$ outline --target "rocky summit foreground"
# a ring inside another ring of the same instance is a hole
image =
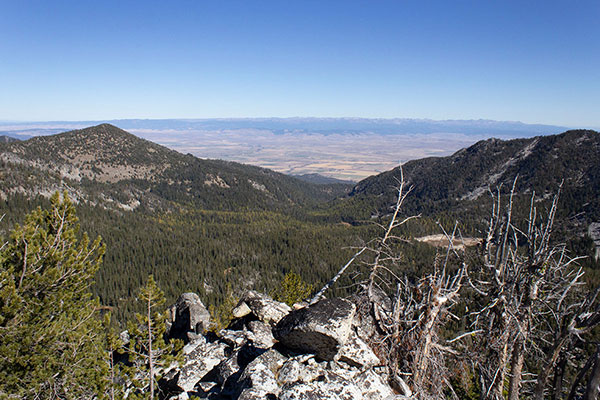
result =
[[[242,298],[233,312],[235,318],[228,327],[215,334],[204,331],[208,322],[206,310],[196,294],[184,294],[171,309],[169,337],[184,338],[184,364],[164,372],[160,385],[165,398],[170,400],[195,398],[208,399],[236,399],[240,400],[261,399],[297,400],[304,399],[389,399],[398,398],[386,381],[385,373],[379,359],[365,342],[355,332],[359,324],[356,320],[354,304],[344,299],[324,299],[310,306],[295,310],[260,293],[249,291]]]

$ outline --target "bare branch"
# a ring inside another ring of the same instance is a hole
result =
[[[341,276],[345,271],[354,261],[358,257],[368,248],[364,247],[354,254],[354,255],[338,272],[329,282],[310,299],[309,304],[313,304],[317,302],[324,294]]]

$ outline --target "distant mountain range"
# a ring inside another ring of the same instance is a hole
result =
[[[185,154],[191,154],[199,158],[220,159],[258,166],[296,176],[316,174],[341,180],[357,182],[369,176],[391,169],[400,162],[432,156],[445,156],[479,141],[492,137],[508,139],[548,135],[562,132],[568,129],[558,126],[484,120],[456,120],[440,121],[417,119],[316,118],[243,118],[239,119],[208,119],[128,120],[102,121],[119,127],[137,136]],[[50,135],[100,124],[102,122],[84,121],[76,122],[57,121],[29,123],[0,123],[0,133],[25,140],[32,136]]]
[[[346,134],[370,132],[370,133],[395,135],[402,134],[457,133],[468,135],[483,135],[507,138],[528,137],[539,135],[555,134],[567,130],[567,127],[538,124],[528,124],[512,121],[476,120],[440,120],[395,118],[394,119],[344,118],[301,118],[225,118],[203,119],[132,119],[97,121],[55,121],[30,123],[26,122],[18,123],[0,122],[0,134],[13,135],[19,134],[36,135],[53,134],[69,129],[79,128],[102,123],[109,123],[127,130],[174,130],[178,131],[195,130],[219,131],[224,130],[264,130],[280,134],[285,133],[295,133]]]

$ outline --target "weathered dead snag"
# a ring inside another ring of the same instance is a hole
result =
[[[547,218],[540,222],[535,203],[535,193],[531,198],[529,213],[525,226],[520,226],[513,220],[513,206],[516,182],[515,178],[505,211],[501,211],[501,199],[500,190],[495,194],[493,211],[485,244],[482,248],[482,261],[469,277],[469,284],[484,300],[481,307],[472,313],[473,327],[481,330],[474,353],[478,355],[477,368],[479,372],[483,399],[504,399],[505,382],[508,381],[508,399],[517,400],[525,394],[537,400],[548,397],[548,390],[562,390],[562,381],[549,382],[553,371],[557,379],[562,379],[559,363],[573,338],[582,335],[598,324],[596,299],[597,293],[586,298],[581,290],[583,271],[576,265],[577,257],[569,257],[564,245],[553,245],[550,240],[558,202],[558,194],[554,197]],[[524,383],[523,376],[527,372],[525,362],[528,357],[542,361],[537,364],[538,375]],[[553,396],[561,399],[562,393],[554,392]],[[527,390],[522,389],[526,382]]]
[[[445,256],[439,258],[432,272],[418,280],[412,280],[400,273],[401,258],[396,247],[398,241],[407,241],[396,235],[396,229],[419,216],[401,216],[402,205],[410,192],[402,175],[398,181],[397,195],[388,224],[380,225],[383,232],[381,236],[364,246],[312,300],[318,299],[327,288],[331,286],[356,258],[362,255],[361,261],[367,275],[361,286],[363,290],[358,294],[359,312],[373,327],[370,339],[387,368],[390,379],[398,391],[407,396],[422,399],[445,399],[444,390],[450,386],[447,379],[446,357],[455,353],[451,345],[440,338],[439,331],[451,314],[449,310],[455,305],[466,273],[466,263],[450,271],[450,260],[458,255],[452,245],[458,231],[456,227],[450,238],[448,252]]]

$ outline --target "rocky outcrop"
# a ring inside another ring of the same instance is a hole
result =
[[[360,368],[367,367],[372,367],[379,364],[380,361],[371,348],[362,340],[358,336],[354,330],[353,330],[345,344],[339,350],[336,355],[336,359],[346,363]]]
[[[281,320],[274,329],[274,335],[276,339],[286,346],[297,351],[313,353],[322,360],[332,360],[337,353],[340,347],[344,345],[350,336],[352,323],[356,309],[355,305],[346,300],[337,298],[322,300],[310,306],[294,311]]]
[[[251,313],[261,321],[273,325],[277,323],[292,310],[287,304],[275,301],[269,296],[253,291],[248,291],[242,298],[237,306],[233,309],[233,316],[237,318],[241,318]]]
[[[228,327],[217,334],[203,335],[198,333],[194,324],[185,325],[195,334],[189,336],[193,339],[184,348],[184,364],[165,373],[160,383],[169,400],[194,398],[207,399],[257,400],[262,399],[282,400],[311,399],[340,400],[361,399],[395,399],[394,393],[386,381],[384,370],[375,354],[356,332],[354,304],[344,299],[326,299],[308,307],[293,311],[264,295],[254,292],[248,292],[237,306],[237,318]]]
[[[225,357],[226,344],[218,342],[209,343],[203,338],[184,346],[184,363],[181,368],[171,370],[166,377],[169,386],[176,391],[192,392],[198,383],[222,361]]]
[[[170,310],[171,319],[167,327],[167,333],[170,338],[176,338],[184,340],[187,343],[199,337],[197,336],[204,333],[209,329],[210,319],[210,314],[196,293],[183,293],[177,300]]]

